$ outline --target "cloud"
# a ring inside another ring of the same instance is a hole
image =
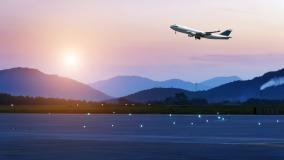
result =
[[[260,88],[260,90],[263,90],[270,87],[274,86],[278,86],[284,84],[284,77],[276,77],[278,78],[274,78],[263,84]]]

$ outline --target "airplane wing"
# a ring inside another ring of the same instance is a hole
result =
[[[195,36],[196,34],[196,32],[188,32],[186,33],[190,36]]]
[[[209,34],[215,33],[222,32],[219,30],[217,31],[205,32],[206,35],[211,35]]]
[[[213,33],[217,33],[221,31],[216,31],[204,32],[200,31],[192,32],[194,31],[190,31],[186,33],[190,36],[203,35],[211,35]]]

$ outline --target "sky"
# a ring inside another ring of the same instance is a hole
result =
[[[83,82],[89,83],[119,75],[136,75],[151,78],[155,80],[162,80],[174,78],[197,82],[217,76],[227,76],[236,75],[244,79],[248,79],[259,76],[268,71],[284,68],[284,30],[284,0],[249,0],[150,0],[39,0],[0,0],[0,69],[4,69],[16,67],[26,67],[39,69],[45,73],[59,75],[72,78]],[[168,27],[173,24],[179,24],[205,31],[224,30],[228,28],[233,28],[232,37],[229,41],[212,40],[195,40],[183,34],[176,34]]]

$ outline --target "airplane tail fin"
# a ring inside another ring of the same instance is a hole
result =
[[[220,33],[220,35],[227,36],[229,36],[231,34],[232,30],[233,29],[230,29],[226,30],[224,32]]]

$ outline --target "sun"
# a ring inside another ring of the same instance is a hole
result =
[[[83,70],[86,64],[86,52],[85,52],[80,48],[64,48],[62,49],[57,51],[58,55],[57,60],[58,67],[62,70],[62,72],[70,74],[74,74],[79,72]]]
[[[64,58],[63,60],[66,66],[70,67],[73,66],[78,66],[80,61],[79,53],[72,51],[68,51],[70,52],[66,52],[63,58]]]
[[[66,54],[66,58],[65,56],[66,60],[65,58],[66,64],[71,65],[75,65],[79,62],[77,62],[77,58],[76,55],[72,54],[68,54],[67,56]]]

